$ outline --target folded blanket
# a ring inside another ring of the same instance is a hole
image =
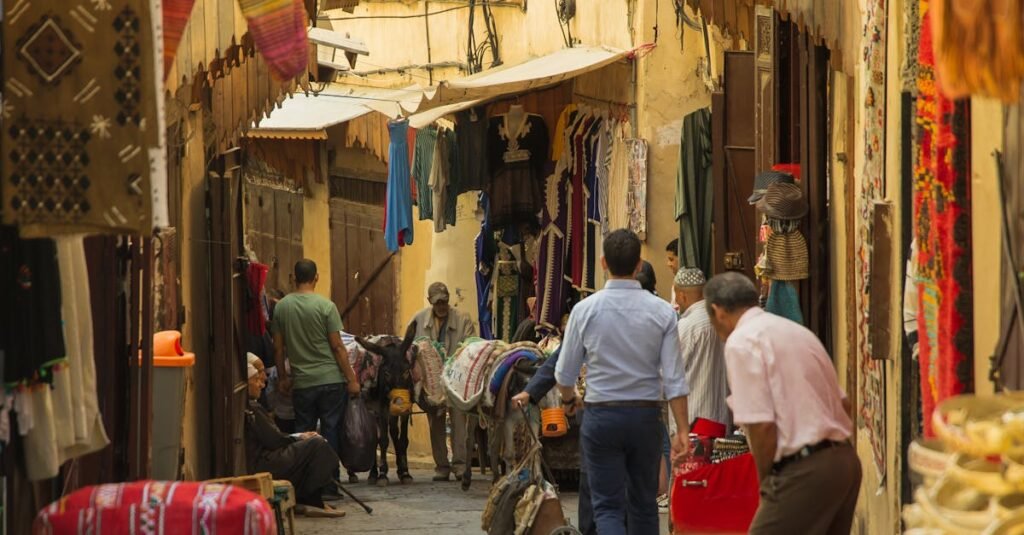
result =
[[[455,355],[446,363],[442,377],[442,381],[447,392],[449,404],[461,410],[468,411],[473,410],[479,402],[489,381],[492,368],[496,360],[504,353],[508,346],[504,342],[474,339],[464,344]]]
[[[418,350],[415,373],[414,377],[422,386],[427,404],[434,407],[446,405],[446,394],[442,379],[445,358],[443,347],[426,337],[422,337],[414,341],[414,345]]]

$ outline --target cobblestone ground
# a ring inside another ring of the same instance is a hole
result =
[[[373,515],[368,515],[348,497],[334,504],[347,512],[346,517],[339,519],[313,519],[296,517],[297,533],[304,535],[322,535],[340,533],[365,534],[369,533],[448,534],[481,534],[480,518],[490,485],[490,475],[485,476],[475,473],[472,488],[464,493],[457,482],[437,483],[431,481],[432,471],[421,469],[413,469],[412,474],[416,481],[409,485],[399,485],[393,477],[390,485],[386,488],[370,487],[364,483],[345,485],[347,489],[373,509]],[[567,494],[562,498],[569,518],[576,518],[576,494]]]
[[[315,519],[296,517],[296,532],[303,535],[323,535],[341,533],[361,534],[376,533],[429,535],[440,534],[448,535],[481,534],[480,518],[490,486],[490,474],[484,476],[475,471],[473,484],[469,492],[463,492],[457,482],[437,483],[431,481],[432,471],[416,467],[411,471],[415,481],[409,485],[398,485],[393,476],[390,486],[383,488],[368,486],[363,482],[345,487],[373,509],[373,515],[368,515],[348,497],[334,504],[347,512],[346,517],[339,519]],[[562,503],[568,517],[576,522],[578,497],[576,493],[562,493]],[[663,533],[667,533],[666,515],[662,515]]]

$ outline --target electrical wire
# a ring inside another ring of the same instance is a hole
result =
[[[470,4],[466,4],[431,12],[411,15],[367,15],[347,17],[332,17],[320,15],[319,19],[324,20],[335,20],[342,21],[365,20],[394,19],[412,19],[442,14],[462,9],[467,9],[473,6]],[[493,5],[501,7],[521,7],[507,2],[489,1],[478,2],[474,5],[489,6]]]

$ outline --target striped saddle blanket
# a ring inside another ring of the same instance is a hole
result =
[[[445,357],[443,347],[433,342],[428,337],[422,337],[414,341],[414,346],[417,350],[416,366],[414,370],[414,378],[421,387],[426,403],[434,407],[446,405],[447,397],[445,389],[442,383],[442,376],[444,371]]]

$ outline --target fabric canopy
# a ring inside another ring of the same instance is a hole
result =
[[[510,94],[519,93],[556,84],[615,62],[627,56],[630,51],[601,46],[582,46],[560,50],[513,66],[501,67],[460,79],[447,81],[425,90],[425,100],[420,106],[419,111],[455,104],[491,99]]]
[[[415,110],[422,99],[422,89],[417,86],[404,89],[383,89],[363,88],[334,84],[321,93],[297,94],[283,101],[279,109],[273,110],[268,118],[262,120],[248,135],[252,137],[290,137],[311,138],[309,133],[321,132],[329,127],[352,120],[375,111],[391,118],[399,117]],[[317,135],[312,138],[324,138],[326,136]]]

